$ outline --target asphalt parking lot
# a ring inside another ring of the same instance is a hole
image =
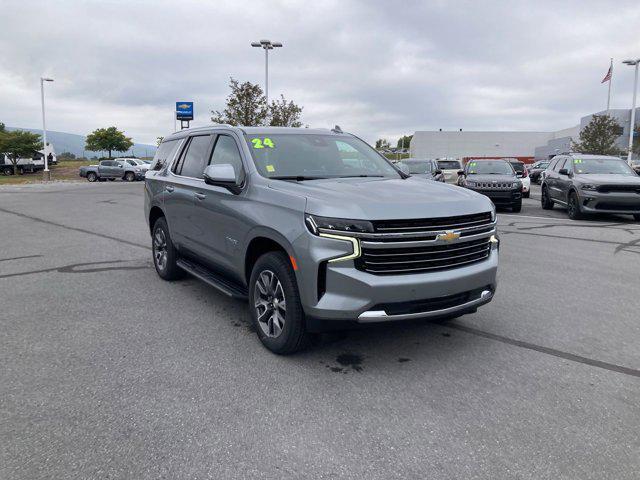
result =
[[[477,313],[446,324],[417,323],[377,327],[324,338],[306,352],[288,357],[275,356],[263,348],[250,328],[245,305],[227,298],[192,278],[170,284],[159,279],[152,266],[149,236],[143,216],[142,183],[57,183],[0,188],[0,364],[0,479],[80,478],[185,478],[550,479],[637,479],[640,466],[640,324],[638,315],[640,251],[640,225],[623,216],[573,222],[560,210],[540,210],[537,186],[520,214],[500,213],[501,262],[497,297]]]

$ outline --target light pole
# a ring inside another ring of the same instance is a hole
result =
[[[269,106],[268,81],[268,52],[274,48],[278,48],[283,46],[281,42],[273,42],[269,40],[261,40],[258,42],[252,42],[251,45],[252,47],[263,48],[265,52],[265,94],[267,105],[267,109]]]
[[[43,180],[46,181],[50,180],[50,172],[48,166],[48,161],[46,149],[47,143],[46,130],[45,113],[44,90],[44,82],[53,82],[53,79],[44,77],[41,77],[41,93],[42,113],[43,135],[43,151],[44,163]]]
[[[628,153],[627,161],[631,166],[632,154],[633,142],[635,126],[635,117],[636,101],[638,78],[638,72],[640,61],[640,59],[633,60],[627,60],[623,61],[624,64],[632,66],[635,66],[635,71],[633,91],[630,125]]]

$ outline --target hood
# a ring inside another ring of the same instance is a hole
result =
[[[499,183],[514,182],[520,180],[514,175],[507,175],[473,174],[467,176],[467,180],[475,182],[487,182],[489,183],[494,182]]]
[[[453,216],[486,212],[493,208],[490,200],[484,196],[463,188],[412,176],[406,179],[396,178],[358,178],[326,179],[297,182],[273,180],[268,183],[270,188],[301,196],[307,199],[306,213],[329,217],[372,220],[386,220]]]
[[[574,179],[582,183],[598,184],[631,185],[640,185],[640,176],[625,175],[617,174],[575,174]]]

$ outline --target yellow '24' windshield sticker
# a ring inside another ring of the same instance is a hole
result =
[[[251,143],[253,144],[253,148],[256,149],[271,148],[275,148],[275,144],[274,143],[270,138],[266,137],[262,139],[258,138],[251,139]]]

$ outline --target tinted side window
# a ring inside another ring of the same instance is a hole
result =
[[[564,164],[564,159],[563,157],[559,157],[553,166],[553,171],[557,172],[561,169],[563,164]]]
[[[219,135],[216,143],[211,161],[211,164],[230,164],[233,166],[236,178],[240,183],[244,178],[244,171],[240,154],[236,143],[234,139],[227,135]]]
[[[167,161],[171,161],[173,158],[180,143],[178,140],[174,140],[161,143],[157,150],[152,163],[151,170],[161,170]]]
[[[108,161],[104,161],[100,162],[100,165],[105,167],[114,166],[115,163],[116,162],[107,160]]]
[[[192,137],[182,161],[179,174],[183,176],[197,178],[201,178],[209,159],[208,156],[211,137],[209,134],[204,136],[196,136]]]

